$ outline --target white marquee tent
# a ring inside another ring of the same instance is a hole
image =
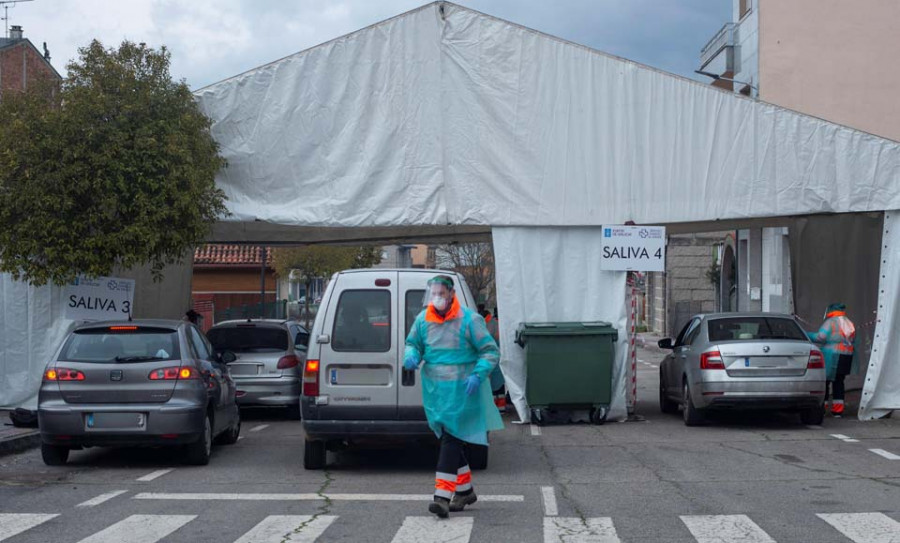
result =
[[[440,1],[201,89],[195,93],[229,164],[217,180],[228,196],[231,216],[216,228],[217,241],[265,243],[492,235],[496,254],[504,371],[521,401],[522,350],[511,342],[517,322],[549,320],[608,320],[621,330],[612,417],[624,417],[626,344],[623,273],[599,271],[598,228],[604,224],[663,224],[674,230],[687,223],[710,229],[742,221],[817,214],[885,212],[878,321],[859,417],[874,418],[900,407],[900,338],[891,335],[900,303],[900,259],[892,241],[899,233],[900,205],[900,144],[643,66],[445,2]]]

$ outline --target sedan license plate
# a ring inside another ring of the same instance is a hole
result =
[[[147,413],[128,412],[124,413],[107,412],[101,413],[88,413],[85,417],[85,425],[87,430],[146,430]]]

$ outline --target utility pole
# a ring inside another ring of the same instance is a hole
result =
[[[5,30],[4,37],[9,38],[9,23],[8,25],[9,18],[8,11],[11,4],[14,8],[16,4],[22,2],[30,2],[35,0],[0,0],[0,5],[2,5],[4,10],[4,14],[3,19],[5,26]]]
[[[260,281],[260,318],[265,318],[265,285],[267,261],[267,250],[265,246],[261,246],[260,249],[261,260]]]

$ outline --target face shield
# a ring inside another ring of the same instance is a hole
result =
[[[433,305],[438,312],[446,311],[452,303],[455,292],[450,281],[440,277],[436,277],[428,282],[425,292],[422,304],[424,308],[429,305]]]

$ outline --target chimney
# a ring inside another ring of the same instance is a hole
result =
[[[48,47],[47,46],[46,42],[43,42],[44,55],[43,55],[45,60],[49,63],[51,59]]]
[[[10,29],[10,39],[18,40],[23,38],[23,31],[21,25],[13,25]]]

